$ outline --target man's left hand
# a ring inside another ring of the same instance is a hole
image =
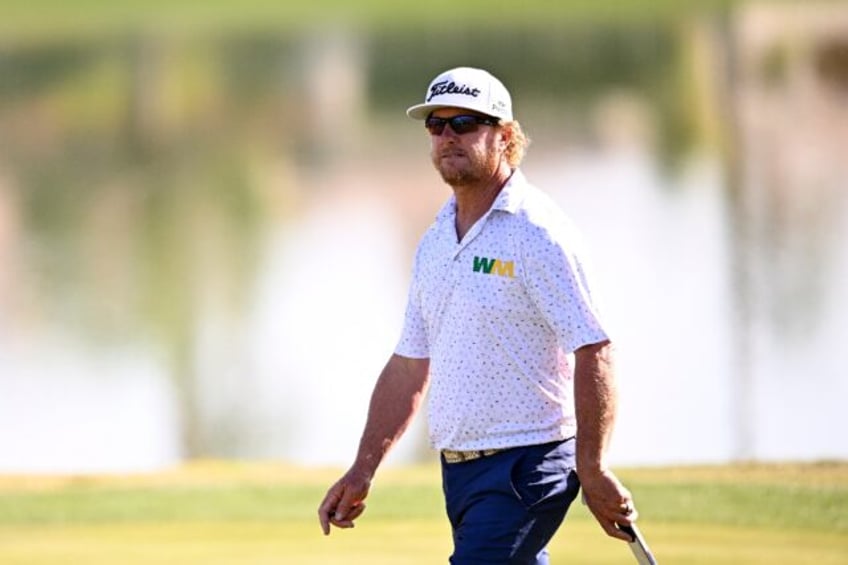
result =
[[[584,501],[603,529],[609,536],[628,541],[632,541],[629,535],[619,529],[616,524],[629,525],[637,520],[638,514],[630,492],[610,470],[602,470],[596,472],[579,475],[583,492]]]

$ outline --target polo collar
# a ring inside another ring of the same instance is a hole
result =
[[[515,169],[500,192],[491,206],[490,210],[497,210],[507,212],[513,214],[517,212],[524,198],[526,191],[527,182],[526,178],[519,169]],[[437,220],[442,220],[453,217],[456,212],[456,200],[453,194],[449,199],[442,207],[436,216]]]
[[[491,209],[503,211],[513,214],[517,212],[524,198],[526,191],[527,180],[523,174],[519,169],[515,169],[503,188],[494,201]]]

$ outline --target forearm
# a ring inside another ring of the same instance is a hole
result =
[[[615,422],[618,398],[614,370],[612,346],[608,341],[580,348],[575,354],[575,366],[574,389],[577,424],[577,461],[578,475],[600,472],[606,469],[605,456]]]
[[[350,528],[365,509],[364,501],[369,493],[371,481],[380,463],[408,426],[418,409],[427,387],[429,376],[429,359],[414,359],[393,355],[383,369],[372,394],[366,426],[361,439],[357,456],[353,465],[328,491],[319,507],[318,515],[324,535],[329,534],[331,524],[341,528]]]
[[[384,368],[375,386],[370,402],[366,425],[361,438],[354,467],[371,477],[392,447],[400,438],[409,425],[419,408],[429,382],[429,364],[427,359],[411,359],[393,355]]]

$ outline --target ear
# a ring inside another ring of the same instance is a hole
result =
[[[512,140],[513,134],[513,129],[509,127],[500,127],[499,130],[499,142],[502,149],[506,148]]]

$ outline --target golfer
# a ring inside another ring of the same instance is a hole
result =
[[[555,203],[527,180],[519,169],[528,141],[513,114],[510,94],[499,80],[482,69],[459,67],[440,74],[429,85],[423,102],[407,109],[408,116],[423,121],[431,141],[431,161],[453,193],[423,237],[416,252],[402,335],[373,390],[366,424],[355,460],[349,470],[329,489],[318,510],[321,527],[329,535],[331,525],[349,529],[363,512],[371,483],[379,465],[410,423],[426,394],[430,442],[440,454],[446,509],[452,528],[454,547],[451,564],[548,564],[547,546],[582,486],[585,501],[603,529],[612,537],[630,540],[615,524],[631,524],[637,516],[631,495],[610,470],[605,456],[616,415],[617,392],[613,367],[613,351],[577,231]]]

